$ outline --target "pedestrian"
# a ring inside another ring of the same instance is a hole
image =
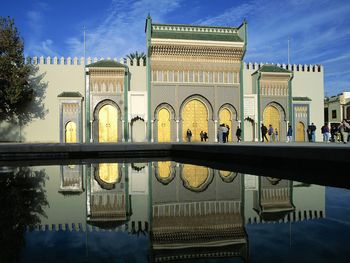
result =
[[[226,142],[230,141],[228,140],[230,131],[230,129],[229,125],[226,125],[227,130],[226,135]]]
[[[271,124],[269,124],[268,135],[269,135],[270,143],[273,142],[273,136],[274,132],[273,128]]]
[[[207,132],[204,132],[204,141],[206,142],[208,138],[208,136]]]
[[[316,125],[315,127],[314,123],[311,123],[310,127],[311,135],[311,142],[315,142],[315,137]]]
[[[336,136],[338,131],[337,130],[337,129],[336,125],[332,124],[334,125],[331,124],[331,141],[334,142],[336,141]]]
[[[223,143],[226,143],[227,141],[227,134],[228,130],[225,124],[220,125],[222,126],[222,130],[223,136],[222,134],[223,139]]]
[[[344,119],[340,125],[339,125],[338,129],[340,133],[342,138],[342,142],[345,144],[347,143],[348,139],[348,134],[350,131],[350,127],[349,123],[347,123],[345,119]]]
[[[329,141],[329,130],[328,123],[325,123],[321,128],[321,132],[323,136],[323,142],[324,142],[328,143]]]
[[[292,132],[293,134],[292,126],[290,125],[288,125],[287,136],[287,143],[292,142]]]
[[[237,142],[240,142],[241,140],[241,129],[238,125],[236,132]]]
[[[279,140],[279,134],[277,128],[275,130],[275,141],[278,142]]]
[[[267,127],[263,124],[261,124],[261,131],[262,137],[262,141],[263,143],[265,138],[266,142],[268,142],[267,135],[266,137],[267,131]]]
[[[188,143],[189,142],[191,142],[192,133],[190,129],[187,129],[186,135]]]
[[[204,132],[202,131],[200,133],[200,137],[202,143],[204,140]]]

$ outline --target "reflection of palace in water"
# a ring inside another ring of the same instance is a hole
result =
[[[120,163],[105,163],[54,167],[50,166],[45,169],[48,176],[46,186],[48,206],[46,210],[47,218],[42,218],[40,229],[70,231],[75,230],[88,232],[104,229],[115,231],[122,231],[138,235],[143,234],[149,237],[152,261],[158,262],[189,259],[228,258],[239,258],[245,262],[248,258],[248,236],[245,228],[246,224],[278,222],[280,223],[321,218],[325,216],[325,192],[324,187],[305,184],[268,177],[259,177],[187,164],[180,164],[169,161],[126,164]]]

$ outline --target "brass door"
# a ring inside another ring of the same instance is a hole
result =
[[[302,122],[298,122],[296,128],[296,135],[295,137],[297,142],[304,142],[305,140],[305,127],[303,123]]]
[[[65,135],[65,142],[68,143],[76,143],[77,141],[77,133],[76,126],[75,122],[70,121],[66,124]]]
[[[196,189],[201,187],[207,180],[209,176],[208,168],[201,166],[191,165],[187,165],[187,164],[183,166],[183,178],[186,182],[189,187],[193,189]]]
[[[186,136],[187,129],[190,129],[192,132],[192,141],[200,141],[200,133],[201,131],[209,133],[208,132],[208,112],[206,106],[200,101],[196,99],[189,101],[184,107],[182,112],[183,122],[182,131],[183,129],[183,141],[187,141]]]
[[[100,163],[99,166],[99,178],[104,182],[109,184],[113,184],[117,182],[119,178],[118,167],[118,163]]]
[[[226,108],[224,108],[220,110],[219,115],[219,123],[222,124],[228,125],[230,129],[229,134],[228,141],[231,142],[232,140],[233,129],[232,120],[232,115],[230,110]]]
[[[268,129],[270,124],[271,124],[274,130],[274,133],[276,128],[277,128],[280,137],[280,114],[277,108],[276,108],[272,106],[267,106],[264,111],[263,114],[263,123]]]
[[[114,106],[110,105],[105,105],[100,109],[99,114],[99,142],[117,142],[118,140],[118,112],[116,108]]]
[[[171,162],[169,161],[165,161],[161,162],[158,162],[158,174],[161,179],[165,179],[170,177],[171,169],[170,170]]]
[[[170,113],[167,109],[163,108],[158,112],[158,142],[170,142]]]

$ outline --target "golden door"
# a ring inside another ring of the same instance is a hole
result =
[[[303,123],[302,122],[298,122],[296,128],[296,132],[295,137],[297,142],[304,142],[305,140],[305,127]]]
[[[276,108],[272,106],[267,106],[264,111],[263,114],[263,123],[268,129],[270,124],[271,124],[275,133],[276,128],[278,129],[278,133],[280,137],[280,114],[277,108]]]
[[[191,165],[187,165],[187,164],[183,166],[183,178],[186,182],[189,187],[193,189],[196,189],[202,186],[207,180],[209,175],[208,170],[208,168],[201,166]]]
[[[170,170],[171,162],[169,161],[164,161],[162,162],[158,162],[158,174],[161,179],[165,179],[170,177],[171,168]]]
[[[192,135],[191,141],[200,141],[200,133],[201,131],[209,133],[208,132],[208,112],[206,106],[200,101],[196,99],[195,99],[188,102],[183,109],[182,113],[183,119],[183,124],[182,128],[183,132],[183,141],[187,141],[186,135],[187,129],[191,129]]]
[[[163,108],[158,112],[158,142],[170,142],[170,113],[167,109]]]
[[[232,140],[233,128],[232,124],[232,120],[231,115],[232,117],[230,110],[226,109],[228,108],[224,108],[220,110],[219,115],[219,123],[222,124],[228,125],[230,129],[229,134],[228,141],[231,142]]]
[[[77,141],[77,137],[76,124],[74,122],[70,121],[66,124],[65,135],[65,142],[68,143],[76,143]]]
[[[113,184],[117,182],[119,178],[118,167],[118,163],[100,163],[99,166],[99,178],[106,183]]]
[[[105,105],[100,109],[99,114],[99,142],[117,142],[118,140],[118,114],[117,110],[114,106],[110,105]]]

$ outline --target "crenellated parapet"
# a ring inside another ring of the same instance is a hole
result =
[[[33,56],[35,57],[29,57],[25,59],[26,64],[41,65],[70,65],[74,66],[83,65],[88,65],[102,60],[115,61],[125,65],[129,67],[146,67],[146,61],[141,60],[137,62],[137,59],[121,58],[114,58],[106,57],[108,58],[100,57],[101,58],[95,57],[87,57],[85,63],[85,58],[83,57],[77,58],[79,57],[60,57],[54,56],[56,57]]]
[[[244,62],[244,69],[250,70],[254,71],[259,69],[264,65],[268,64],[271,65],[275,65],[281,68],[294,72],[323,72],[323,66],[319,64],[312,65],[311,63],[310,65],[304,64],[305,65],[299,64],[282,64],[276,63],[278,64],[270,63],[265,63],[259,62],[261,63],[251,62]]]

